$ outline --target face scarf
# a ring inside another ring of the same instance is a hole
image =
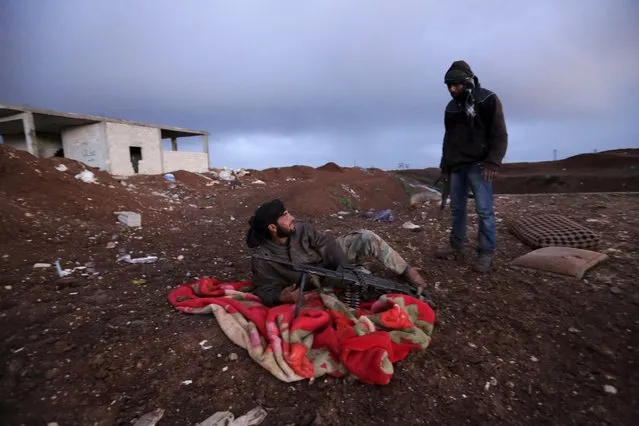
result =
[[[476,110],[475,89],[480,86],[478,79],[473,73],[469,65],[463,60],[453,62],[445,75],[445,82],[447,85],[460,83],[464,85],[463,106],[467,117],[471,123],[474,123],[474,119],[476,115]]]
[[[250,227],[247,233],[246,239],[246,243],[249,248],[257,247],[269,238],[268,226],[271,224],[277,224],[277,220],[287,210],[281,200],[276,199],[263,204],[257,208],[254,215],[249,220]]]

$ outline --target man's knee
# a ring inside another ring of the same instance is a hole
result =
[[[494,211],[493,202],[491,198],[484,199],[476,198],[476,212],[480,218],[489,218],[494,216]]]

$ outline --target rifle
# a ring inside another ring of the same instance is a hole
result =
[[[374,291],[384,293],[396,293],[405,294],[426,301],[426,303],[430,303],[430,294],[426,293],[423,288],[371,275],[350,266],[335,270],[304,264],[297,264],[271,257],[254,254],[254,258],[285,265],[302,274],[299,287],[299,294],[294,313],[294,317],[298,316],[303,300],[303,296],[308,276],[313,275],[329,278],[337,284],[343,286],[344,290],[344,301],[352,308],[357,309],[363,295],[370,291]]]
[[[446,206],[447,200],[449,196],[450,192],[450,173],[445,174],[441,174],[433,184],[435,186],[441,181],[443,181],[442,195],[440,205],[439,216],[442,217]]]

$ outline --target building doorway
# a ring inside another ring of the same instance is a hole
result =
[[[134,172],[135,174],[139,173],[139,161],[142,160],[142,148],[140,147],[130,146],[129,149],[130,153],[130,157]]]

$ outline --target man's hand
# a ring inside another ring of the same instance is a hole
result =
[[[296,302],[299,295],[299,290],[295,289],[295,285],[294,285],[287,287],[282,290],[279,298],[280,302],[285,304],[288,303],[294,303]]]
[[[300,292],[299,289],[295,289],[296,285],[291,286],[287,287],[282,290],[279,297],[280,303],[285,304],[292,303],[296,303],[299,297]],[[304,297],[304,301],[309,300],[312,296],[313,292],[305,292]]]
[[[483,178],[488,181],[492,181],[497,175],[497,170],[491,167],[488,167],[484,166],[483,168],[482,175],[483,173]]]

